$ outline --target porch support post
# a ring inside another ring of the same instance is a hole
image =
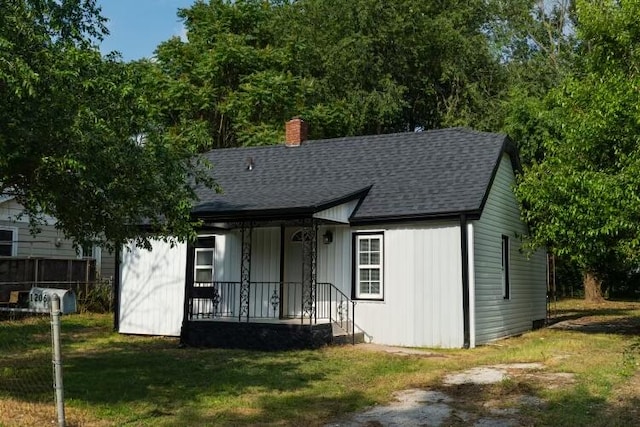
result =
[[[309,324],[316,323],[316,305],[315,303],[317,287],[317,238],[318,226],[315,218],[310,221],[304,223],[302,236],[303,242],[303,263],[302,267],[303,285],[303,310],[302,323],[306,315],[309,319]]]
[[[242,242],[241,267],[240,299],[239,318],[241,322],[243,315],[246,316],[247,323],[249,321],[250,289],[251,257],[252,229],[254,224],[243,222],[241,226]]]

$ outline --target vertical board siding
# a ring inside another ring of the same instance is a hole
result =
[[[257,228],[253,229],[252,234],[251,273],[250,277],[252,282],[278,282],[280,279],[280,227],[270,227],[268,228]],[[238,260],[238,265],[240,264],[240,260]]]
[[[321,283],[330,283],[334,285],[348,297],[351,298],[351,277],[352,273],[351,264],[351,229],[347,226],[328,226],[326,227],[319,227],[318,231],[317,276],[317,281]],[[331,231],[333,235],[333,241],[329,244],[322,244],[322,235],[327,231]]]
[[[214,277],[216,281],[240,281],[241,247],[241,237],[239,232],[235,230],[222,234],[215,235]]]
[[[529,257],[521,249],[522,243],[521,239],[528,231],[525,225],[520,219],[520,212],[513,190],[515,179],[509,157],[505,154],[502,159],[496,176],[480,220],[474,222],[475,308],[475,344],[483,344],[499,338],[521,333],[531,329],[533,320],[545,319],[546,314],[546,258],[543,251],[539,251]],[[501,265],[502,235],[508,235],[510,243],[510,275],[511,287],[510,299],[503,299]]]
[[[360,200],[353,200],[346,203],[321,211],[314,214],[313,217],[341,223],[349,223],[349,219],[355,208],[358,204]]]
[[[151,251],[133,247],[127,247],[123,249],[120,275],[121,279],[120,289],[119,332],[129,334],[179,336],[183,317],[183,311],[186,263],[186,244],[180,243],[173,247],[169,244],[161,241],[153,241]]]
[[[384,232],[384,301],[357,301],[355,312],[357,326],[364,331],[370,342],[392,345],[457,348],[463,346],[461,255],[461,245],[459,223],[423,223],[406,225],[385,225],[384,229],[369,227],[354,229],[338,226],[320,228],[319,232],[329,229],[334,233],[333,243],[326,245],[320,243],[318,254],[318,281],[332,282],[348,296],[352,295],[352,232],[377,230]]]

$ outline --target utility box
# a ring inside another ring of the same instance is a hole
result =
[[[30,309],[41,311],[50,311],[51,307],[51,300],[54,295],[58,295],[60,299],[60,309],[63,314],[75,313],[77,310],[76,294],[71,290],[33,287],[30,291],[28,301]]]

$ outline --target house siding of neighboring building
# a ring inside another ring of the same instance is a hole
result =
[[[55,218],[47,217],[48,224],[40,227],[40,231],[34,236],[31,232],[27,216],[20,216],[24,209],[16,200],[11,199],[0,203],[0,229],[12,230],[14,234],[14,247],[13,256],[20,257],[62,259],[70,259],[81,258],[81,254],[77,252],[70,240],[65,239],[64,234],[54,226]],[[96,246],[91,258],[95,258],[98,278],[110,280],[115,276],[115,254],[104,250]]]
[[[15,256],[22,257],[44,257],[67,258],[73,258],[77,257],[77,253],[70,243],[64,240],[64,237],[60,231],[56,230],[53,225],[43,226],[41,232],[34,236],[30,233],[28,221],[27,217],[19,217],[23,207],[14,200],[10,200],[0,204],[0,228],[5,229],[15,229],[14,239],[16,247]],[[60,244],[56,246],[57,239],[60,239]]]
[[[474,301],[475,321],[475,344],[483,344],[496,339],[521,333],[531,329],[533,321],[546,318],[546,258],[542,250],[530,255],[522,249],[522,238],[529,232],[520,218],[520,210],[513,192],[515,178],[509,157],[505,154],[502,159],[480,219],[473,224],[474,235],[473,244],[475,271],[475,297]],[[504,298],[502,280],[502,235],[508,236],[510,245],[510,290],[508,299]]]

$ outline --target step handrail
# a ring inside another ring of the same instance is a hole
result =
[[[345,302],[347,305],[346,320],[347,328],[345,328],[341,325],[339,326],[348,333],[349,321],[351,322],[351,332],[352,344],[355,344],[355,311],[356,301],[353,300],[332,283],[326,282],[324,283],[317,283],[317,286],[329,286],[329,321],[333,324],[334,320],[338,324],[338,319],[333,317],[333,310],[331,310],[331,304],[335,303],[337,312],[339,310],[338,306],[340,306]],[[317,300],[319,292],[316,292],[316,308],[317,306]],[[344,322],[341,318],[339,322]],[[335,300],[333,297],[335,294]],[[349,306],[351,307],[349,312]]]

